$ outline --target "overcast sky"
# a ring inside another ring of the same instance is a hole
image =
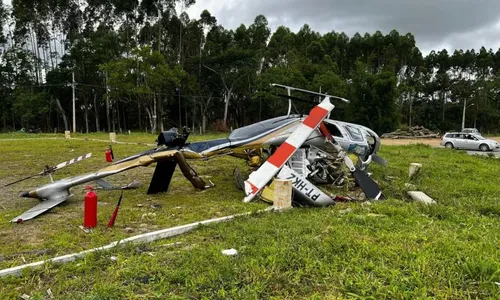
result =
[[[500,0],[197,0],[195,5],[191,6],[187,11],[191,18],[197,18],[204,9],[208,9],[224,27],[234,29],[243,23],[248,26],[259,13],[266,16],[273,31],[280,25],[284,25],[296,32],[306,23],[310,25],[313,30],[325,33],[334,30],[338,32],[344,31],[350,36],[357,32],[362,34],[366,32],[373,33],[378,29],[385,34],[396,28],[402,35],[410,31],[415,36],[417,45],[425,55],[432,50],[440,50],[444,48],[452,52],[456,49],[478,49],[482,46],[496,50],[500,47]],[[10,5],[11,0],[0,0]]]
[[[362,34],[366,32],[373,33],[378,29],[385,34],[394,29],[398,30],[401,35],[410,32],[415,36],[417,45],[425,55],[433,49],[439,50],[444,48],[448,50],[473,48],[478,49],[482,46],[496,50],[500,47],[500,0],[197,0],[195,5],[191,7],[187,11],[191,18],[198,17],[203,9],[208,9],[224,27],[234,29],[242,23],[246,25],[252,24],[256,15],[261,14],[266,16],[273,31],[280,25],[284,25],[296,32],[306,23],[310,25],[313,30],[325,33],[334,30],[339,32],[344,31],[350,36],[357,32]]]

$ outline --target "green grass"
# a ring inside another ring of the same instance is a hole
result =
[[[390,200],[374,202],[370,205],[357,203],[340,204],[327,208],[297,208],[281,213],[266,213],[239,218],[231,222],[207,226],[185,235],[145,245],[131,246],[91,255],[75,262],[63,265],[47,265],[40,269],[26,272],[25,276],[1,279],[0,294],[5,298],[17,298],[24,293],[39,299],[46,298],[49,287],[56,299],[167,299],[261,298],[356,299],[469,299],[500,298],[500,264],[499,260],[500,192],[497,176],[500,170],[500,161],[486,157],[468,156],[465,152],[418,145],[383,147],[381,155],[389,160],[388,167],[373,165],[371,171]],[[91,234],[86,234],[78,228],[82,221],[82,205],[83,191],[75,189],[75,199],[45,215],[23,224],[9,224],[8,220],[36,202],[16,198],[14,191],[44,183],[44,178],[26,182],[7,191],[0,223],[0,252],[4,257],[0,267],[7,267],[22,263],[24,259],[29,262],[105,244],[110,241],[142,232],[240,212],[254,211],[268,206],[261,203],[243,204],[242,195],[233,185],[232,170],[234,166],[245,167],[243,162],[230,158],[220,158],[211,162],[192,162],[193,167],[202,175],[208,176],[218,186],[208,191],[197,191],[178,173],[168,194],[150,196],[144,195],[153,167],[131,170],[115,177],[114,182],[125,183],[137,177],[146,184],[140,189],[126,194],[115,227],[109,231],[104,228],[119,194],[99,192],[99,200],[110,204],[99,206],[99,227]],[[1,158],[0,183],[7,183],[5,176],[19,177],[32,171],[36,172],[46,163],[53,163],[93,150],[95,157],[61,171],[58,177],[75,174],[104,165],[105,143],[61,140],[0,142]],[[408,201],[405,188],[408,166],[412,161],[424,164],[421,173],[412,183],[436,200],[439,204],[430,206]],[[141,146],[115,145],[115,152],[121,157],[145,149]],[[223,256],[220,250],[234,248],[240,253],[233,257]],[[39,256],[16,253],[45,249],[49,253]],[[141,219],[142,215],[151,212],[157,214],[153,220]],[[163,205],[159,210],[150,208],[153,203]],[[133,227],[134,233],[125,233],[125,227]],[[26,159],[32,159],[30,165],[22,162]],[[175,242],[182,242],[176,246],[168,245]],[[51,151],[39,151],[50,147]]]

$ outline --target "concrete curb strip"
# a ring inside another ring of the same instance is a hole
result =
[[[50,259],[22,265],[6,269],[0,270],[0,277],[21,275],[22,271],[25,269],[39,267],[46,263],[67,263],[91,253],[111,249],[119,245],[123,245],[131,243],[147,243],[166,238],[183,234],[203,225],[228,221],[233,219],[236,217],[244,216],[252,214],[253,212],[248,212],[246,213],[238,214],[219,218],[211,219],[179,226],[134,236],[118,241],[113,242],[105,246],[91,249],[76,253],[60,256]],[[258,213],[274,210],[274,206],[266,209],[254,212]]]

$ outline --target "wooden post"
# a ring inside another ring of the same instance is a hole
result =
[[[274,207],[279,210],[291,208],[292,192],[292,181],[289,179],[275,179],[274,182]]]

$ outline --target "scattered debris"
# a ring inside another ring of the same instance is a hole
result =
[[[142,228],[148,227],[148,224],[143,223],[138,226]]]
[[[130,227],[126,227],[128,228],[125,228],[125,232],[127,233],[131,233],[135,230],[134,229]]]
[[[162,206],[159,204],[152,204],[150,207],[154,209],[160,209]]]
[[[420,191],[408,191],[408,195],[415,201],[418,201],[427,204],[436,204],[436,201],[434,200],[424,193]]]
[[[174,242],[176,243],[172,243],[157,245],[160,247],[166,247],[179,246],[183,244],[182,242]]]
[[[24,294],[20,297],[25,300],[29,300],[31,297],[29,295],[25,294]]]
[[[49,298],[53,299],[54,297],[54,296],[50,288],[47,290],[47,293],[49,297]]]
[[[233,249],[230,249],[222,250],[222,254],[229,256],[233,256],[237,254],[238,253],[237,250],[232,248]]]
[[[338,212],[343,215],[348,213],[353,211],[352,210],[351,208],[346,208],[348,209],[345,209]]]
[[[365,216],[374,217],[386,217],[386,215],[382,214],[369,213]]]
[[[405,188],[409,189],[410,190],[415,190],[417,188],[416,185],[409,183],[405,183]]]
[[[117,261],[117,257],[116,256],[112,256],[109,258],[113,261]]]
[[[156,213],[146,213],[142,215],[141,219],[143,219],[154,220],[156,217]]]
[[[143,207],[145,205],[141,204],[138,204],[135,206],[139,207]]]
[[[440,138],[440,136],[439,132],[437,133],[433,132],[430,130],[422,126],[413,126],[415,127],[410,127],[407,129],[398,129],[395,131],[390,133],[386,133],[381,136],[382,138],[397,139],[401,139],[424,138]]]
[[[79,228],[86,233],[91,233],[92,231],[93,230],[83,227],[85,226],[80,225]]]

